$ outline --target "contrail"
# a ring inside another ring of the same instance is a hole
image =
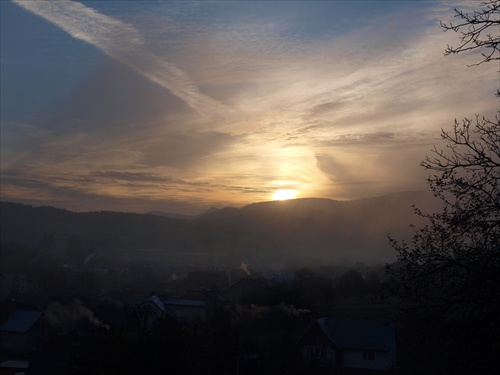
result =
[[[130,67],[151,81],[156,83],[168,90],[202,115],[212,118],[224,117],[232,111],[221,103],[202,93],[186,73],[172,64],[167,62],[161,57],[150,52],[143,46],[141,35],[133,26],[99,13],[92,9],[80,3],[68,0],[56,1],[33,1],[12,0],[15,4],[39,16],[61,28],[73,37],[94,45],[110,57]]]

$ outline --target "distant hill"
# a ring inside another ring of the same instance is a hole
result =
[[[146,213],[146,214],[151,215],[165,217],[180,219],[184,219],[189,220],[193,219],[197,217],[196,215],[188,215],[178,214],[161,211],[151,211]]]
[[[168,252],[201,253],[211,254],[222,266],[239,264],[244,261],[255,264],[276,263],[298,265],[312,262],[329,263],[345,259],[370,263],[392,261],[395,257],[394,251],[389,245],[386,234],[390,233],[397,238],[411,238],[410,224],[420,225],[423,221],[413,213],[412,204],[427,212],[438,210],[430,192],[408,192],[361,200],[347,201],[313,198],[256,203],[239,208],[225,208],[208,212],[196,218],[177,218],[146,214],[107,212],[96,212],[78,213],[52,207],[35,207],[18,203],[0,202],[2,244],[38,247],[44,235],[51,234],[59,251],[67,249],[76,236],[84,252],[89,254],[94,252],[118,256],[125,251],[141,249],[160,249]]]
[[[409,224],[421,225],[425,222],[414,214],[413,205],[428,213],[439,211],[440,205],[430,192],[406,192],[379,197],[349,201],[340,201],[318,198],[312,198],[256,203],[237,209],[224,209],[204,215],[198,219],[222,225],[232,231],[241,231],[254,237],[267,239],[268,251],[285,251],[298,257],[307,256],[319,260],[331,258],[370,261],[390,261],[394,256],[394,251],[388,244],[388,233],[397,238],[410,239],[412,234]]]
[[[229,207],[225,207],[227,208],[220,209],[213,207],[212,207],[204,213],[197,215],[189,215],[172,213],[161,211],[152,211],[145,213],[149,215],[150,215],[166,217],[173,218],[190,220],[194,219],[208,215],[212,213],[227,210],[231,210],[235,208]]]

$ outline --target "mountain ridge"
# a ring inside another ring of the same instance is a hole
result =
[[[78,237],[84,252],[112,253],[118,256],[124,252],[143,248],[162,249],[167,252],[189,252],[210,254],[224,264],[246,261],[273,262],[326,262],[345,258],[367,262],[390,261],[395,255],[386,238],[389,233],[397,238],[408,239],[411,234],[410,224],[422,224],[422,219],[414,215],[412,204],[427,212],[436,207],[436,201],[432,199],[432,194],[424,192],[406,192],[352,201],[341,201],[324,198],[305,198],[283,201],[258,202],[238,208],[227,207],[203,214],[191,219],[166,217],[145,214],[99,211],[78,213],[48,206],[36,207],[19,203],[1,202],[1,242],[38,247],[42,237],[48,233],[53,235],[60,251],[67,248],[71,238]]]

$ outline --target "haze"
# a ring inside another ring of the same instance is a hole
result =
[[[426,172],[418,165],[439,141],[440,129],[452,126],[454,119],[479,113],[489,116],[495,105],[496,64],[468,67],[475,62],[475,56],[442,56],[447,44],[457,44],[457,36],[440,31],[438,22],[453,17],[453,6],[467,11],[467,4],[446,1],[216,2],[141,2],[1,1],[1,199],[36,204],[47,204],[78,211],[105,210],[144,212],[158,210],[188,214],[200,213],[214,206],[240,206],[254,202],[294,198],[317,197],[346,200],[377,196],[402,191],[425,189]]]

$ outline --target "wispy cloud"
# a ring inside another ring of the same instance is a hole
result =
[[[109,57],[97,73],[87,76],[84,86],[74,87],[63,103],[56,103],[40,127],[23,125],[18,122],[2,122],[2,196],[24,196],[27,200],[31,188],[48,201],[57,197],[79,197],[94,202],[129,202],[136,208],[138,196],[150,206],[191,201],[202,207],[214,204],[243,204],[270,199],[275,189],[298,189],[299,197],[314,196],[347,199],[425,188],[425,173],[418,165],[439,138],[440,129],[452,124],[455,117],[470,116],[477,112],[489,115],[498,108],[493,93],[496,88],[497,67],[490,65],[478,69],[465,67],[475,56],[443,57],[443,48],[457,37],[440,31],[436,22],[451,11],[447,2],[384,2],[391,11],[379,11],[369,3],[347,2],[155,2],[135,3],[133,9],[124,4],[93,2],[94,9],[72,1],[14,1],[17,5],[54,24],[71,36],[100,49]]]
[[[202,93],[199,89],[185,72],[145,48],[140,33],[132,26],[100,13],[77,2],[68,0],[54,1],[31,1],[13,0],[16,4],[56,25],[68,33],[73,37],[84,41],[95,46],[111,57],[132,68],[149,79],[165,88],[183,100],[192,108],[196,110],[201,114],[214,118],[219,118],[231,111],[219,102]]]

